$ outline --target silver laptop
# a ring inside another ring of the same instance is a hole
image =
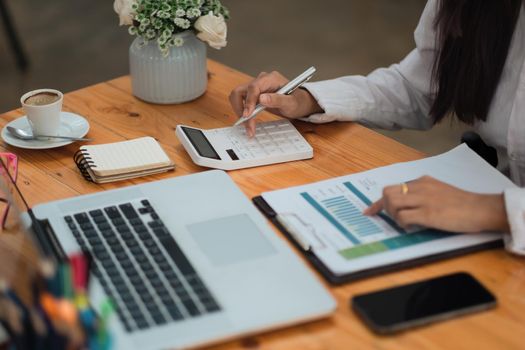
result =
[[[96,307],[108,296],[114,300],[117,312],[110,323],[117,349],[155,349],[195,347],[327,316],[334,311],[336,305],[334,300],[280,237],[272,231],[264,218],[238,188],[226,173],[219,171],[210,171],[38,205],[32,209],[24,208],[32,224],[32,231],[43,248],[59,257],[84,249],[92,253],[95,267],[90,289],[92,304]],[[10,186],[10,193],[22,197],[13,183],[2,178],[3,186]]]

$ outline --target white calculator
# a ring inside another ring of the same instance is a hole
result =
[[[176,135],[190,156],[194,163],[201,166],[225,170],[231,170],[312,158],[314,150],[293,125],[290,121],[283,119],[270,122],[258,123],[255,137],[248,138],[244,125],[216,129],[204,130],[181,125],[176,126]]]

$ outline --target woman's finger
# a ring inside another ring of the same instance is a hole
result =
[[[293,117],[292,112],[297,109],[297,101],[295,96],[289,95],[283,95],[272,93],[267,93],[260,96],[260,103],[267,108],[276,110],[281,111],[282,116],[287,117]]]
[[[256,120],[257,119],[253,118],[245,122],[245,126],[247,133],[248,137],[252,138],[253,137],[255,136],[256,128]]]
[[[382,197],[381,199],[377,201],[372,204],[367,208],[363,211],[363,215],[368,216],[373,216],[377,214],[384,209],[384,200]]]
[[[384,207],[387,213],[395,219],[397,214],[400,210],[406,209],[410,209],[419,207],[423,205],[423,201],[421,195],[408,193],[406,194],[402,194],[394,193],[396,194],[389,195],[385,197],[385,202]]]
[[[248,116],[252,113],[256,106],[259,100],[261,93],[269,92],[273,92],[277,90],[286,84],[286,79],[278,73],[274,72],[273,73],[262,75],[262,74],[248,85],[247,90],[245,101],[243,116]]]
[[[397,224],[405,229],[411,226],[419,225],[426,226],[425,221],[425,211],[421,208],[417,208],[413,209],[405,209],[398,211],[395,219]]]
[[[247,86],[246,84],[238,87],[233,90],[230,94],[229,99],[233,109],[237,116],[241,117],[243,113],[244,107],[244,101],[246,97],[247,91]]]
[[[260,103],[264,106],[269,108],[273,108],[280,109],[290,104],[293,99],[293,97],[288,95],[283,95],[272,93],[265,93],[260,96]]]
[[[247,92],[245,100],[244,108],[242,116],[246,117],[252,114],[256,106],[260,96],[261,92],[259,85],[256,79],[256,81],[255,81],[248,85]]]

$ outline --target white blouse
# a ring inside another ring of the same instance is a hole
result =
[[[432,67],[436,51],[436,34],[434,28],[434,21],[438,4],[438,0],[429,0],[415,31],[416,48],[398,64],[376,70],[367,76],[347,76],[332,80],[310,83],[305,86],[323,109],[324,113],[312,115],[304,120],[316,123],[323,123],[333,121],[356,121],[368,126],[390,129],[408,128],[417,129],[430,129],[433,125],[429,112],[432,102],[431,79]],[[525,186],[525,15],[522,8],[501,79],[492,102],[486,122],[478,122],[474,127],[486,143],[496,148],[498,152],[500,170],[507,174],[519,186]],[[525,188],[507,189],[504,194],[508,219],[511,229],[511,235],[505,235],[505,242],[508,250],[517,254],[525,255]]]

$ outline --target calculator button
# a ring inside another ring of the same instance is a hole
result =
[[[276,143],[280,148],[285,149],[290,146],[292,145],[289,141],[285,139],[280,139],[282,140],[276,140]]]
[[[276,148],[271,148],[267,150],[270,155],[278,155],[283,153],[280,149]]]
[[[241,145],[241,143],[237,140],[232,140],[232,144],[237,147]]]
[[[237,147],[237,156],[242,155],[249,152],[248,148],[247,148],[243,146],[239,147]]]
[[[234,151],[233,149],[230,149],[226,150],[226,151],[232,160],[239,160],[238,156],[237,155]]]
[[[252,153],[254,158],[262,158],[267,156],[268,155],[267,152],[262,149],[256,149],[258,150],[253,150]]]
[[[295,145],[297,149],[302,150],[307,149],[307,146],[303,143],[299,144],[297,144]]]
[[[253,158],[253,155],[252,157],[251,152],[243,151],[245,152],[241,152],[240,154],[242,158],[242,159]]]

